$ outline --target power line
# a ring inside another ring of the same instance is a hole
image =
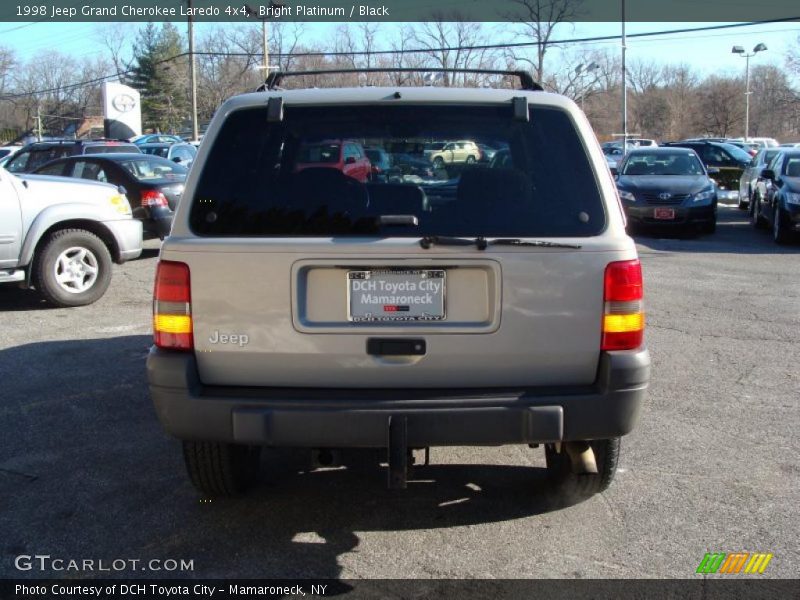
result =
[[[432,48],[400,49],[349,52],[345,51],[321,51],[294,53],[276,53],[272,55],[284,58],[355,56],[368,56],[431,53],[432,52],[452,52],[470,50],[483,50],[517,48],[540,46],[540,42],[532,41],[530,42],[520,42]],[[626,38],[643,38],[668,35],[749,27],[777,23],[792,22],[800,20],[799,16],[795,17],[750,22],[656,31],[628,34]],[[136,68],[131,68],[124,71],[64,86],[22,93],[0,95],[0,99],[12,99],[69,90],[99,83],[134,73]],[[621,39],[621,35],[607,35],[547,41],[547,45],[612,41]],[[195,51],[194,55],[207,56],[236,57],[257,57],[260,53],[239,52],[241,53]],[[153,62],[154,66],[189,56],[188,51]]]

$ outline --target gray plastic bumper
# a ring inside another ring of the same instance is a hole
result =
[[[159,419],[167,432],[180,439],[229,442],[291,447],[384,447],[389,416],[407,417],[409,446],[490,445],[607,438],[627,434],[635,425],[649,380],[650,360],[647,350],[602,353],[596,383],[592,386],[521,389],[463,389],[457,390],[419,389],[352,389],[252,388],[204,386],[200,381],[194,355],[152,349],[147,360],[149,387]]]

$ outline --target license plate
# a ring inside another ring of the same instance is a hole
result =
[[[440,321],[445,319],[445,309],[444,304],[446,279],[444,270],[363,270],[347,272],[347,283],[349,320],[355,322],[373,321],[384,322],[415,321]]]
[[[670,220],[675,219],[675,210],[671,208],[654,208],[654,218],[662,220]]]

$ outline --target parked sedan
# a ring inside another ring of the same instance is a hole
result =
[[[780,149],[774,148],[762,148],[755,156],[749,165],[744,171],[740,179],[739,190],[738,206],[740,210],[746,210],[750,205],[757,181],[762,170],[765,169],[778,153]]]
[[[800,229],[800,149],[781,150],[774,158],[767,168],[762,171],[756,185],[751,211],[752,221],[756,228],[771,227],[773,239],[778,245],[790,242]]]
[[[183,192],[185,179],[188,171],[184,166],[160,157],[138,154],[107,154],[90,156],[76,156],[54,160],[38,168],[35,173],[92,180],[115,184],[124,188],[134,217],[142,220],[145,236],[164,238],[169,234],[174,211]]]
[[[717,210],[717,189],[694,150],[663,147],[652,148],[648,147],[630,151],[620,165],[617,177],[617,188],[629,221],[633,224],[649,225],[698,226],[706,233],[712,233],[716,230]]]

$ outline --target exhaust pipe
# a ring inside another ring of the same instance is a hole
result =
[[[590,444],[585,441],[580,441],[576,442],[567,442],[563,444],[570,460],[573,474],[596,474],[598,471],[595,454]]]

